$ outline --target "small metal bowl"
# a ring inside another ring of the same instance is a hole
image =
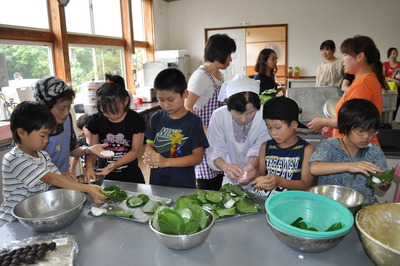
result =
[[[58,230],[67,226],[73,222],[80,214],[83,206],[86,200],[86,196],[84,193],[77,191],[65,189],[56,189],[39,193],[23,200],[16,205],[12,210],[12,215],[20,221],[25,226],[35,231],[45,232]]]
[[[150,228],[155,234],[158,239],[162,244],[171,249],[182,250],[190,249],[195,247],[201,244],[205,241],[209,234],[215,222],[215,217],[209,210],[204,210],[208,213],[211,220],[210,224],[204,229],[196,233],[189,235],[175,235],[165,234],[158,231],[152,226],[152,221],[150,218],[149,224]]]
[[[352,213],[354,215],[360,210],[365,201],[365,198],[363,194],[353,189],[347,187],[335,185],[321,185],[312,187],[307,191],[314,193],[322,195],[328,197],[337,201],[341,203],[347,207]]]
[[[290,234],[283,231],[271,224],[267,216],[267,221],[271,228],[273,232],[280,241],[289,247],[296,250],[304,252],[314,253],[326,251],[338,245],[343,238],[350,232],[348,231],[340,235],[324,238],[312,238],[302,237]]]
[[[399,265],[400,259],[400,243],[399,239],[400,233],[400,203],[383,203],[379,204],[374,204],[361,209],[357,214],[355,220],[361,240],[365,250],[376,265]]]
[[[84,182],[84,175],[78,175],[77,178],[80,183],[87,184],[91,184],[95,185],[102,186],[104,178],[104,176],[96,176],[99,178],[96,180],[91,179],[89,182]]]

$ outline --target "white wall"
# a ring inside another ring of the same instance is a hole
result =
[[[356,34],[368,35],[374,40],[381,52],[381,60],[386,62],[386,52],[389,47],[396,47],[400,50],[400,21],[399,16],[400,0],[304,0],[300,1],[294,0],[182,0],[167,3],[161,0],[154,0],[155,33],[156,39],[156,50],[171,49],[189,49],[192,58],[191,65],[193,70],[202,63],[204,44],[204,28],[239,26],[239,22],[248,21],[251,25],[288,24],[288,65],[299,66],[303,75],[308,76],[315,76],[316,67],[322,60],[319,50],[320,43],[328,38],[334,40],[339,50],[340,45],[343,40]],[[337,51],[336,56],[341,57],[340,51]]]

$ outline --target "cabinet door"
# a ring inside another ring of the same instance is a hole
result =
[[[239,29],[233,29],[217,30],[213,30],[207,31],[207,38],[215,34],[226,34],[235,41],[237,47],[236,52],[234,55],[235,58],[232,58],[232,61],[227,69],[223,71],[225,81],[231,80],[235,74],[240,73],[246,76],[246,43],[245,28]]]

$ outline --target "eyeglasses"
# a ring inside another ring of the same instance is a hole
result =
[[[353,131],[358,135],[360,136],[369,135],[367,136],[372,135],[376,135],[380,132],[377,130],[372,129],[367,131],[366,130],[358,129],[353,129]]]
[[[269,61],[278,61],[278,58],[274,57],[275,58],[268,58]]]

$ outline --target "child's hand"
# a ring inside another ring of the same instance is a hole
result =
[[[370,176],[369,172],[376,173],[380,171],[380,168],[374,164],[370,162],[366,161],[360,161],[358,162],[354,162],[348,163],[348,172],[353,173],[361,173],[367,176]]]
[[[108,197],[101,193],[103,191],[101,187],[97,185],[92,185],[88,184],[86,188],[86,191],[85,191],[95,203],[99,204],[103,203],[106,198]]]
[[[150,168],[166,167],[165,166],[165,158],[160,154],[153,150],[149,150],[145,152],[142,157],[143,159],[143,163]]]
[[[109,164],[108,163],[107,167],[103,168],[97,168],[97,171],[95,173],[96,177],[97,175],[101,176],[105,176],[112,172],[115,168],[114,166],[113,168],[113,163]],[[97,177],[96,179],[98,179]]]
[[[265,176],[260,176],[253,181],[252,184],[253,184],[255,188],[265,190],[272,190],[279,185],[279,179],[281,178],[275,175],[269,174]]]
[[[392,182],[390,181],[387,181],[383,182],[378,186],[380,190],[385,191],[389,190],[389,189],[391,186]]]
[[[105,156],[101,155],[101,151],[102,152],[107,150],[103,150],[108,146],[108,143],[105,143],[101,144],[96,144],[88,148],[89,152],[92,154],[97,156],[101,158],[109,158],[113,156]]]
[[[78,181],[78,178],[71,172],[62,172],[61,174],[66,177],[67,177],[75,181]]]

